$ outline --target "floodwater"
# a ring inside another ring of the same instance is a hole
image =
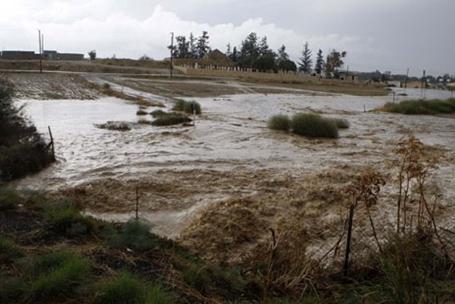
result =
[[[21,180],[17,186],[50,191],[77,188],[87,196],[87,213],[107,219],[126,221],[131,215],[135,184],[140,184],[142,216],[155,226],[155,233],[176,238],[197,210],[209,204],[236,196],[249,195],[262,191],[255,179],[266,179],[272,182],[286,175],[300,175],[343,165],[381,165],[393,149],[399,139],[412,132],[425,143],[445,152],[446,156],[436,178],[449,202],[455,201],[455,178],[455,119],[431,116],[413,116],[368,112],[390,101],[393,97],[357,97],[345,95],[332,95],[324,96],[281,94],[274,95],[247,94],[210,98],[190,98],[201,103],[204,114],[197,118],[195,127],[157,127],[137,122],[151,117],[136,117],[137,106],[112,97],[91,101],[61,100],[46,101],[24,100],[27,104],[25,111],[41,133],[47,134],[47,126],[51,127],[55,139],[58,162],[39,174]],[[301,111],[322,113],[326,116],[347,119],[351,125],[350,129],[341,131],[339,140],[311,140],[288,134],[268,130],[266,126],[267,119],[274,114],[293,114]],[[123,121],[131,123],[133,129],[125,132],[100,129],[95,126],[109,121]],[[168,109],[172,108],[172,101],[162,99]],[[408,89],[409,94],[418,94]],[[151,107],[146,110],[150,112],[155,109]]]

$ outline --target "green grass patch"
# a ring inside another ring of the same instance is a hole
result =
[[[108,239],[108,245],[113,248],[123,249],[127,248],[138,251],[146,251],[155,248],[158,244],[158,240],[156,236],[151,233],[149,227],[138,221],[132,220],[125,225],[120,232],[114,232]]]
[[[22,251],[11,241],[7,239],[0,236],[0,262],[11,262],[14,260],[23,256]]]
[[[0,275],[0,303],[21,303],[20,300],[26,292],[27,286],[25,282],[20,278]]]
[[[151,124],[154,126],[167,126],[180,124],[189,122],[193,121],[190,118],[185,115],[179,113],[171,112],[172,113],[163,114],[157,117]]]
[[[398,103],[385,103],[383,110],[387,112],[395,113],[399,113],[409,115],[421,115],[444,114],[448,114],[455,113],[455,99],[451,99],[447,100],[412,100],[402,101]]]
[[[273,116],[269,119],[267,124],[269,129],[275,130],[288,131],[290,130],[291,126],[291,122],[290,118],[286,115],[277,115]]]
[[[78,209],[72,204],[67,202],[61,202],[63,203],[50,205],[44,209],[44,218],[49,228],[54,232],[63,234],[67,236],[87,235],[94,231],[95,227],[95,222],[90,218],[82,215]]]
[[[202,110],[200,105],[198,102],[192,101],[177,100],[173,108],[174,111],[178,111],[183,112],[190,114],[194,114],[192,113],[194,112],[198,115],[202,113]]]
[[[17,191],[11,189],[5,188],[0,188],[0,211],[10,210],[15,209],[21,200],[21,198]]]
[[[124,272],[118,276],[102,283],[98,288],[95,302],[98,304],[168,304],[175,303],[175,297],[160,285],[146,282],[128,273]]]
[[[65,252],[60,252],[47,255],[37,258],[32,267],[31,272],[33,279],[29,290],[30,298],[37,300],[47,300],[58,297],[65,296],[71,296],[77,294],[80,287],[87,282],[91,271],[90,263],[85,259],[71,253]]]
[[[292,131],[296,134],[308,137],[315,138],[338,138],[338,128],[333,120],[321,117],[320,115],[314,114],[299,113],[292,117],[291,125]]]

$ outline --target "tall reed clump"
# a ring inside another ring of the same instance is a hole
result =
[[[342,238],[346,238],[345,257],[343,267],[343,275],[362,280],[362,272],[354,273],[348,272],[351,268],[350,253],[354,250],[362,250],[367,259],[359,259],[356,263],[357,269],[366,269],[367,274],[375,273],[374,277],[369,277],[367,282],[358,282],[366,295],[362,299],[370,302],[383,301],[393,303],[417,303],[421,302],[430,303],[437,302],[447,296],[454,295],[454,291],[446,288],[446,284],[455,280],[455,275],[450,269],[455,266],[451,253],[448,248],[451,243],[442,233],[443,229],[437,224],[436,215],[440,208],[439,195],[428,198],[429,189],[427,183],[439,160],[433,154],[429,152],[419,140],[412,136],[400,141],[395,151],[396,158],[393,164],[398,171],[396,181],[397,198],[395,208],[396,215],[394,224],[395,230],[387,232],[376,228],[375,218],[372,214],[372,206],[379,203],[379,193],[385,182],[384,178],[374,170],[368,170],[362,173],[349,187],[347,192],[352,195],[352,202],[349,207],[348,215],[344,224]],[[367,234],[361,233],[354,238],[353,229],[360,222],[353,217],[362,205],[365,210],[366,217],[371,227],[371,234],[378,249],[353,247],[354,240],[363,238]]]
[[[13,102],[12,98],[13,94],[13,85],[4,77],[0,75],[0,181],[6,181],[22,177],[30,173],[38,172],[54,160],[52,153],[34,126],[26,120],[22,114],[22,107],[16,107]]]
[[[299,113],[292,117],[291,125],[292,131],[296,134],[314,138],[338,138],[339,135],[337,125],[333,120],[321,117],[320,115],[315,114]]]

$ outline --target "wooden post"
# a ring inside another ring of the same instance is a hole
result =
[[[136,200],[135,217],[136,221],[140,220],[139,219],[139,186],[136,186]]]
[[[51,141],[50,145],[52,153],[52,158],[54,162],[56,160],[55,155],[55,151],[54,140],[51,130],[50,126],[48,126],[48,129]]]
[[[350,207],[349,214],[348,227],[348,231],[346,245],[345,257],[343,269],[344,276],[348,276],[349,264],[349,258],[351,247],[352,228],[353,224],[354,211],[355,207],[353,203]]]

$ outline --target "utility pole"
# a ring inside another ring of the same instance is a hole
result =
[[[421,83],[422,93],[423,100],[424,99],[426,99],[426,70],[423,70],[423,75]]]
[[[174,46],[174,32],[171,32],[171,38],[170,55],[170,78],[174,77],[173,76],[173,66]]]
[[[43,71],[42,64],[42,52],[43,46],[42,48],[43,39],[41,33],[40,29],[39,31],[38,29],[39,43],[39,52],[40,68],[40,73],[44,72]]]
[[[406,78],[405,79],[404,88],[407,88],[408,79],[409,77],[409,73],[410,69],[408,67],[407,69]]]

